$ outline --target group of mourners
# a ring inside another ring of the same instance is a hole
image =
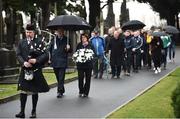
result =
[[[93,31],[90,40],[95,49],[95,59],[99,59],[99,66],[100,64],[99,71],[99,77],[98,77],[97,72],[97,70],[93,70],[94,72],[95,78],[102,78],[103,69],[107,69],[107,65],[110,65],[111,69],[112,78],[116,78],[114,77],[120,78],[121,71],[123,70],[125,75],[130,76],[130,73],[133,72],[138,73],[138,72],[142,67],[146,67],[149,69],[153,69],[155,74],[160,73],[161,71],[161,67],[166,70],[167,60],[170,62],[174,62],[175,54],[175,42],[178,37],[176,34],[171,34],[167,33],[164,31],[159,27],[153,30],[146,30],[148,31],[142,30],[128,30],[122,31],[121,29],[117,29],[113,27],[108,30],[108,34],[104,35],[104,37],[100,37],[99,35],[93,35],[98,33],[95,32],[97,31]],[[108,59],[109,56],[110,63],[108,64],[106,60]]]
[[[123,70],[125,75],[130,76],[132,71],[133,72],[137,73],[143,66],[147,66],[149,69],[153,68],[155,74],[160,73],[161,71],[161,65],[163,64],[164,69],[166,69],[167,59],[167,55],[169,52],[169,60],[172,60],[174,63],[175,51],[175,38],[173,34],[169,34],[161,36],[153,36],[152,33],[155,32],[160,32],[158,31],[153,31],[143,32],[140,30],[131,31],[133,30],[127,30],[123,31],[114,27],[113,27],[108,30],[108,34],[101,37],[96,29],[92,32],[90,37],[86,33],[81,34],[80,41],[77,45],[75,52],[81,49],[88,49],[93,51],[93,57],[88,60],[81,62],[76,62],[77,69],[78,73],[78,77],[79,97],[88,97],[90,89],[91,80],[92,74],[95,78],[104,79],[103,73],[107,70],[111,69],[109,73],[110,73],[112,79],[116,78],[118,79],[122,76],[121,71]],[[57,81],[57,98],[62,98],[65,92],[64,82],[66,69],[68,65],[68,53],[72,53],[72,48],[67,41],[69,41],[64,34],[64,29],[58,28],[55,32],[56,35],[54,39],[52,39],[50,44],[47,49],[43,41],[35,37],[35,27],[29,23],[26,28],[26,38],[19,41],[18,46],[16,50],[17,58],[21,66],[21,71],[18,84],[18,90],[20,90],[20,105],[21,109],[19,113],[14,116],[20,118],[25,118],[25,109],[27,97],[28,93],[32,95],[32,110],[30,118],[36,118],[36,110],[38,99],[38,93],[45,92],[49,92],[49,87],[43,75],[42,70],[46,62],[50,63],[53,68]],[[151,65],[154,64],[154,67]]]

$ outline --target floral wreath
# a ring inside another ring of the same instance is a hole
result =
[[[88,61],[91,61],[93,58],[94,53],[93,50],[89,49],[84,49],[86,48],[82,49],[78,49],[72,56],[73,61],[77,63],[84,63]]]

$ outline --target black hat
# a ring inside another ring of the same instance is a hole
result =
[[[27,24],[26,29],[27,30],[35,30],[35,26],[32,24]]]

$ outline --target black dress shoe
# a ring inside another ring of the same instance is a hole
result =
[[[32,112],[30,117],[28,118],[36,118],[36,112]]]
[[[21,112],[17,114],[14,116],[17,118],[25,118],[25,113],[23,112]]]
[[[79,94],[79,97],[83,97],[83,94]]]
[[[57,98],[62,98],[63,94],[62,93],[58,93],[57,96]]]
[[[114,79],[115,76],[112,76],[111,79]]]
[[[103,74],[100,74],[99,77],[99,79],[102,79]]]
[[[88,95],[86,94],[84,94],[83,97],[88,97]]]

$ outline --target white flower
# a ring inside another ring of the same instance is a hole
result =
[[[30,49],[31,49],[35,48],[31,45]]]
[[[39,47],[40,49],[42,45],[40,43]]]
[[[81,49],[77,50],[73,55],[72,58],[74,62],[79,63],[77,62],[81,63],[84,63],[93,59],[94,52],[90,49]]]

